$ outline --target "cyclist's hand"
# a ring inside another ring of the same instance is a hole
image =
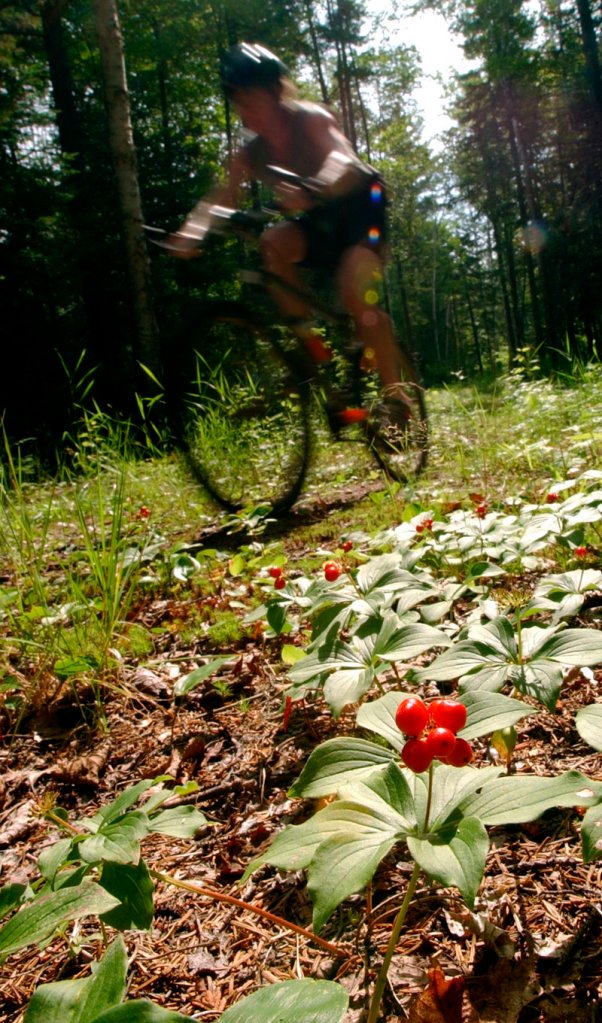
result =
[[[166,248],[172,256],[182,259],[191,259],[199,257],[201,253],[199,239],[194,238],[179,232],[174,232],[168,236],[164,244]]]
[[[315,203],[310,193],[305,188],[286,182],[281,182],[277,185],[275,190],[278,202],[282,209],[290,211],[304,211],[312,208]]]

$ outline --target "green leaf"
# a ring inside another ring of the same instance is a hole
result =
[[[86,880],[80,885],[45,894],[34,900],[20,911],[6,923],[0,931],[0,957],[5,957],[31,944],[44,941],[60,928],[70,922],[89,915],[99,915],[108,911],[118,905],[118,900],[93,881]]]
[[[576,771],[570,771],[556,777],[521,776],[499,777],[484,785],[481,792],[470,795],[461,805],[464,815],[478,817],[484,824],[495,825],[523,823],[535,820],[545,811],[554,807],[569,807],[581,805],[591,805],[592,801],[602,797],[602,783],[590,779]]]
[[[57,871],[66,861],[73,846],[73,839],[69,838],[65,838],[57,841],[47,848],[43,850],[38,859],[38,867],[42,876],[52,884],[53,884]]]
[[[458,678],[462,678],[484,668],[506,666],[506,660],[501,658],[493,646],[489,646],[469,640],[464,640],[459,642],[439,656],[428,666],[416,672],[417,678],[438,681],[452,680]]]
[[[317,848],[324,837],[320,829],[319,812],[301,825],[289,825],[276,834],[267,850],[249,864],[243,876],[243,882],[261,865],[270,864],[280,869],[296,871],[307,868]]]
[[[429,833],[444,833],[449,830],[450,823],[455,826],[465,806],[473,795],[487,788],[502,774],[503,769],[500,765],[481,768],[469,766],[459,769],[436,763],[434,767],[434,775],[429,814]],[[425,820],[428,790],[428,780],[426,775],[415,775],[406,770],[405,773],[413,790],[416,817],[420,821]]]
[[[369,690],[375,678],[375,670],[371,667],[365,667],[358,663],[353,663],[352,654],[343,668],[332,673],[324,683],[324,697],[330,707],[334,717],[338,718],[345,707],[356,702]]]
[[[301,648],[292,644],[283,644],[281,651],[281,659],[284,664],[291,666],[306,656],[305,651]]]
[[[159,779],[147,779],[137,783],[125,790],[114,800],[108,805],[103,807],[93,816],[77,822],[92,832],[97,832],[101,826],[109,824],[121,817],[129,807],[135,804],[143,793],[156,784]]]
[[[91,656],[82,655],[78,657],[56,661],[53,669],[58,678],[63,679],[98,671],[98,663],[97,659]]]
[[[314,905],[313,918],[313,928],[317,934],[339,904],[350,895],[363,890],[372,877],[382,859],[389,853],[396,841],[396,832],[365,829],[359,834],[336,834],[320,844],[310,864],[307,887]]]
[[[575,724],[578,732],[582,739],[589,745],[598,751],[602,751],[602,704],[594,704],[581,708],[577,713],[575,719]]]
[[[358,726],[369,730],[385,738],[395,750],[401,751],[406,741],[406,737],[399,730],[395,722],[395,714],[400,703],[403,699],[416,694],[392,690],[381,697],[364,704],[359,709],[356,716],[356,722]]]
[[[272,630],[276,635],[280,635],[285,629],[287,621],[287,605],[281,601],[273,601],[268,604],[266,611],[266,618],[269,625]]]
[[[565,666],[592,666],[602,661],[602,632],[594,629],[579,628],[581,629],[567,629],[547,639],[540,647],[538,652],[539,656],[555,661]]]
[[[28,885],[13,883],[3,886],[0,890],[0,919],[19,907],[23,902],[31,890]]]
[[[525,665],[523,670],[512,674],[512,680],[516,688],[525,695],[533,697],[542,703],[552,712],[555,708],[563,681],[563,671],[561,666],[555,662],[541,658],[534,659],[530,664]]]
[[[483,691],[465,691],[459,699],[466,706],[468,715],[466,727],[458,734],[466,740],[471,740],[494,732],[515,724],[524,718],[536,713],[535,709],[518,700],[506,696],[499,693]]]
[[[203,813],[190,805],[185,805],[167,809],[153,816],[150,822],[149,831],[179,838],[191,838],[197,833],[199,829],[207,824],[207,820]]]
[[[373,591],[378,590],[385,592],[393,592],[402,591],[405,585],[416,581],[408,571],[400,568],[400,560],[397,555],[387,554],[372,558],[359,568],[356,581],[359,589],[364,596],[369,596]]]
[[[227,1010],[219,1019],[219,1023],[341,1023],[348,1007],[348,995],[342,985],[329,981],[319,981],[308,979],[278,982],[251,994]]]
[[[374,646],[373,655],[378,657],[387,662],[402,661],[408,661],[418,656],[427,650],[436,647],[449,646],[452,641],[447,635],[440,630],[429,625],[418,623],[400,626],[398,617],[393,614],[389,614],[384,617],[382,626],[376,638]]]
[[[128,1001],[110,1009],[95,1018],[93,1023],[178,1023],[189,1022],[192,1018],[163,1008],[142,998],[141,1000]]]
[[[585,863],[593,862],[594,860],[602,858],[602,801],[594,806],[589,808],[584,816],[581,827],[583,858]]]
[[[123,939],[119,936],[107,950],[100,962],[92,965],[92,973],[90,977],[80,980],[68,980],[43,985],[37,988],[32,997],[24,1017],[24,1023],[94,1023],[100,1013],[122,1002],[126,992],[127,955]]]
[[[194,670],[188,674],[178,679],[174,687],[174,697],[179,698],[187,695],[207,679],[218,671],[227,661],[232,659],[230,655],[221,655],[213,658],[205,664]]]
[[[102,886],[121,903],[101,916],[106,924],[122,931],[135,929],[148,930],[152,925],[154,913],[154,885],[145,861],[141,860],[136,866],[108,862],[104,864],[101,879]]]
[[[468,906],[472,908],[482,878],[489,846],[489,841],[486,830],[482,822],[475,818],[463,818],[448,838],[444,839],[440,833],[419,837],[409,835],[406,840],[410,851],[415,860],[430,877],[448,887],[454,886],[459,889]]]
[[[372,876],[382,858],[389,852],[399,838],[407,834],[412,824],[393,809],[389,803],[364,785],[358,783],[348,788],[355,798],[337,800],[326,807],[312,819],[323,837],[308,867],[308,888],[314,904],[313,926],[317,932],[339,903],[351,894],[363,889]]]
[[[125,864],[136,864],[140,856],[140,840],[148,834],[150,825],[147,815],[141,811],[132,811],[115,822],[105,826],[92,837],[84,839],[79,845],[78,849],[81,859],[88,863],[94,863],[108,861]]]
[[[391,751],[366,740],[342,737],[328,740],[313,750],[301,774],[290,790],[289,795],[310,798],[328,795],[337,792],[341,785],[350,781],[352,777],[363,778],[377,771],[383,770],[393,760],[394,755]]]

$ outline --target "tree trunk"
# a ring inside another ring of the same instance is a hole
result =
[[[137,162],[132,130],[122,37],[116,0],[92,0],[101,59],[108,123],[110,149],[116,178],[131,294],[135,325],[134,349],[137,359],[157,376],[160,372],[157,344],[157,333],[151,298],[150,263],[142,230],[143,218],[137,171]]]
[[[311,49],[315,70],[318,78],[322,100],[324,104],[328,104],[330,99],[323,68],[323,63],[320,51],[318,39],[312,7],[310,0],[305,0],[305,8],[311,43]]]
[[[600,116],[602,116],[602,74],[594,25],[589,0],[577,0],[577,6],[579,14],[583,46],[586,62],[587,78]]]
[[[103,363],[114,354],[113,346],[119,345],[114,328],[119,316],[100,278],[98,246],[93,236],[92,221],[93,197],[87,184],[84,136],[75,97],[71,70],[61,16],[67,0],[46,0],[41,9],[44,47],[48,63],[60,148],[71,170],[70,185],[69,214],[77,239],[77,266],[79,274],[79,286],[85,314],[87,342],[94,358]]]

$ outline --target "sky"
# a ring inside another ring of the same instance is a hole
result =
[[[452,124],[444,110],[443,86],[436,78],[441,77],[444,81],[450,77],[450,71],[463,71],[469,66],[458,43],[451,33],[443,16],[431,11],[424,11],[417,15],[400,19],[400,26],[391,37],[391,41],[415,46],[421,58],[424,80],[414,97],[424,120],[424,135],[434,148],[438,148],[438,135]],[[385,14],[394,10],[399,11],[399,5],[393,0],[366,0],[366,8],[369,14]]]

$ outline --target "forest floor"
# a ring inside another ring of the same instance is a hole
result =
[[[355,718],[351,708],[336,722],[320,698],[294,705],[290,718],[282,716],[286,681],[277,641],[248,632],[218,649],[231,657],[220,671],[218,687],[208,679],[176,710],[172,696],[174,663],[189,671],[217,649],[204,635],[182,641],[182,625],[207,609],[207,595],[140,600],[129,616],[158,637],[150,669],[143,658],[124,659],[119,690],[105,694],[106,728],[92,730],[81,725],[80,707],[86,695],[64,687],[51,703],[31,711],[16,736],[6,737],[0,750],[0,850],[3,884],[29,882],[37,877],[36,857],[59,833],[40,816],[40,808],[55,802],[75,818],[92,813],[133,783],[165,774],[198,784],[198,791],[188,798],[211,822],[191,840],[152,835],[144,842],[144,855],[151,868],[190,884],[189,888],[157,884],[153,929],[125,934],[131,964],[129,997],[147,997],[166,1008],[212,1023],[234,1002],[265,984],[299,976],[338,979],[351,993],[349,1023],[361,1023],[367,987],[377,971],[413,865],[400,846],[381,865],[369,892],[348,899],[321,932],[322,944],[266,918],[265,911],[306,929],[311,928],[311,905],[302,874],[285,874],[264,865],[241,886],[244,869],[283,825],[302,822],[314,808],[286,794],[315,746],[326,738],[355,731]],[[573,810],[555,810],[532,824],[490,829],[491,851],[473,914],[453,891],[423,882],[414,898],[390,972],[382,1020],[423,1023],[595,1023],[602,1020],[602,861],[583,864],[577,816]],[[575,769],[601,779],[602,757],[585,744],[574,729],[575,711],[602,698],[602,671],[596,670],[565,685],[555,712],[543,711],[523,722],[511,770],[545,775]],[[0,968],[0,1023],[20,1023],[32,992],[41,983],[86,975],[103,948],[103,935],[87,920],[41,947],[32,946],[13,956]],[[374,487],[370,481],[333,489],[331,501],[308,500],[273,532],[291,559],[311,554],[335,532],[353,524]],[[461,1010],[426,1008],[420,997],[435,969],[466,981]],[[242,545],[245,537],[232,537],[210,523],[197,536],[198,548]],[[232,607],[232,592],[217,587],[210,600],[215,615]],[[487,743],[475,742],[477,767],[489,762]],[[393,675],[381,679],[385,689],[399,688]],[[229,905],[224,896],[244,901]]]

